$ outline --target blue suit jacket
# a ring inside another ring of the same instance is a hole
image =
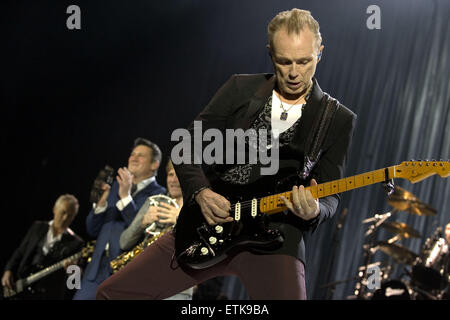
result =
[[[91,261],[87,267],[85,273],[85,277],[91,281],[95,280],[99,270],[99,264],[107,243],[109,243],[109,261],[115,259],[121,252],[119,241],[122,231],[131,224],[138,211],[148,197],[153,195],[166,193],[166,189],[158,184],[156,180],[133,196],[133,201],[126,206],[121,212],[117,209],[116,204],[120,199],[118,194],[119,186],[116,180],[112,185],[110,193],[107,200],[108,206],[104,213],[94,214],[93,208],[89,213],[86,219],[87,232],[91,236],[96,238],[96,244]]]

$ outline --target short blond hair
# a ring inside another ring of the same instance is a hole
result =
[[[288,33],[289,34],[293,33],[299,34],[306,27],[313,33],[316,39],[317,43],[317,47],[320,48],[322,41],[319,24],[313,17],[310,11],[293,8],[293,9],[281,12],[276,15],[270,22],[267,29],[269,42],[270,47],[273,48],[273,39],[276,32],[285,27]]]
[[[58,206],[64,204],[62,203],[66,203],[67,205],[68,210],[70,210],[72,214],[77,214],[79,209],[79,203],[76,197],[70,194],[64,194],[60,196],[59,196],[55,203],[55,206]]]

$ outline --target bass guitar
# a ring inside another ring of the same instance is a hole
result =
[[[63,262],[66,260],[76,260],[80,258],[88,259],[94,250],[95,242],[96,241],[92,241],[85,246],[81,251],[41,270],[26,277],[21,279],[17,280],[13,286],[13,290],[6,287],[3,288],[3,298],[10,298],[17,295],[22,292],[29,287],[34,283],[43,278],[48,276],[58,270],[63,268]]]
[[[287,209],[280,197],[282,196],[292,201],[292,195],[291,191],[261,196],[255,194],[257,190],[272,183],[257,181],[255,183],[241,187],[234,185],[223,186],[218,188],[213,187],[214,191],[226,197],[231,203],[231,215],[234,221],[212,226],[208,224],[204,218],[199,205],[195,202],[188,205],[184,205],[179,215],[175,229],[175,256],[178,263],[195,269],[202,269],[210,267],[225,259],[230,255],[247,248],[263,248],[267,250],[275,249],[281,246],[283,242],[283,234],[278,230],[268,228],[267,216],[281,212]],[[450,175],[450,161],[405,161],[398,165],[384,168],[377,170],[308,187],[314,198],[321,198],[378,183],[387,182],[395,178],[407,179],[412,183],[416,183],[435,174],[445,177]]]

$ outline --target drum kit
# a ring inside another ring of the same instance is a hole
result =
[[[449,247],[442,235],[442,228],[437,228],[433,234],[426,240],[419,254],[413,252],[403,245],[398,243],[401,239],[420,238],[421,234],[405,223],[392,221],[386,221],[398,211],[405,211],[418,216],[432,216],[437,214],[436,210],[421,201],[413,194],[398,186],[394,186],[388,197],[388,202],[394,209],[384,214],[377,214],[373,217],[363,220],[363,224],[371,223],[365,234],[368,240],[363,246],[364,258],[364,264],[358,270],[357,282],[355,286],[354,293],[349,299],[379,300],[401,299],[406,300],[441,300],[448,299],[448,289],[450,281],[449,258]],[[372,270],[377,267],[380,285],[375,291],[371,291],[368,270]],[[392,270],[395,264],[403,265],[407,279],[391,279]],[[382,228],[395,235],[386,241],[375,241],[375,232],[378,228]],[[370,262],[378,250],[390,257],[390,263]]]

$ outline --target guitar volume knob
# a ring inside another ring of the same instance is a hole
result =
[[[200,249],[202,255],[207,255],[208,253],[208,249],[206,247],[202,247],[201,250]]]
[[[215,228],[215,231],[219,234],[223,232],[223,227],[219,225],[218,224]]]
[[[213,245],[217,242],[217,238],[215,237],[210,237],[209,240],[210,244]]]

